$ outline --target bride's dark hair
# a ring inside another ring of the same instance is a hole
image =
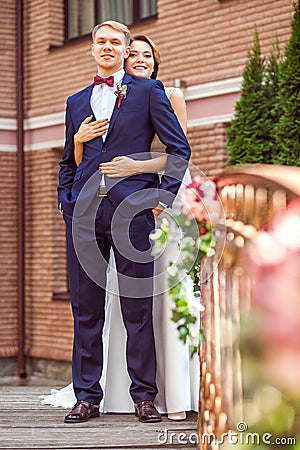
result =
[[[150,38],[146,35],[139,35],[134,37],[130,40],[130,44],[135,41],[142,41],[147,43],[151,48],[153,56],[154,62],[154,68],[150,78],[155,79],[157,78],[159,67],[161,60],[157,45],[153,42],[151,38]]]

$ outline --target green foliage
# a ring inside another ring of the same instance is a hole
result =
[[[189,346],[192,355],[198,351],[200,343],[204,341],[204,330],[199,328],[199,313],[204,310],[201,300],[201,295],[200,291],[202,262],[204,258],[213,256],[216,251],[216,236],[214,224],[225,223],[224,213],[217,194],[215,182],[197,174],[184,189],[181,196],[182,204],[179,211],[173,216],[174,223],[169,224],[167,219],[163,217],[160,228],[149,236],[154,242],[152,252],[155,256],[164,252],[169,243],[180,251],[179,253],[173,252],[173,257],[169,255],[169,265],[167,269],[167,279],[169,294],[174,303],[172,311],[172,319],[176,324],[179,335],[179,339]]]
[[[277,143],[275,138],[274,131],[282,112],[278,99],[279,91],[279,80],[281,57],[278,38],[277,37],[270,55],[265,71],[263,89],[264,93],[263,97],[264,101],[264,127],[265,133],[263,145],[264,145],[262,162],[266,164],[272,164],[274,155],[277,154]]]
[[[169,292],[174,302],[174,307],[172,311],[172,320],[177,323],[177,327],[179,334],[179,339],[183,341],[184,343],[188,343],[190,351],[191,356],[198,352],[200,343],[204,342],[204,330],[200,329],[196,334],[195,331],[195,324],[197,319],[190,307],[189,302],[187,299],[187,294],[186,289],[182,283],[178,282],[176,285],[170,288]],[[200,304],[200,297],[199,302]]]
[[[265,70],[265,61],[261,54],[261,50],[258,31],[256,31],[253,48],[248,53],[248,61],[244,69],[241,96],[235,107],[236,111],[232,124],[227,131],[227,147],[229,151],[228,156],[228,165],[232,165],[246,163],[259,163],[263,161],[264,144],[265,136],[265,119],[263,99]]]
[[[285,50],[285,58],[280,67],[279,94],[278,100],[280,108],[282,112],[274,132],[277,149],[276,154],[272,157],[272,162],[276,164],[280,164],[300,166],[300,0],[294,6],[294,14],[291,25],[291,36]]]
[[[244,71],[240,100],[236,104],[236,113],[231,125],[227,131],[228,166],[247,163],[267,163],[300,166],[300,0],[294,6],[294,14],[291,25],[291,36],[285,50],[285,57],[282,62],[277,38],[268,61],[261,56],[261,51],[258,32],[256,29],[253,47],[248,53],[248,59]]]
[[[191,304],[190,294],[186,284],[182,281],[188,271],[192,279],[196,309],[200,308],[201,303],[200,294],[200,264],[205,255],[207,255],[213,243],[213,237],[212,230],[206,230],[206,234],[199,236],[199,231],[195,238],[195,230],[200,226],[195,219],[186,226],[186,217],[183,213],[176,216],[177,224],[181,230],[184,230],[180,240],[181,246],[181,258],[176,261],[176,267],[172,262],[167,270],[167,278],[169,289],[169,293],[174,303],[172,311],[172,319],[177,325],[180,340],[189,345],[190,352],[191,356],[198,352],[199,344],[204,342],[204,331],[195,326],[197,319],[195,312],[195,305]],[[160,253],[169,242],[177,242],[179,238],[175,232],[170,228],[167,220],[163,219],[161,224],[160,233],[154,237],[155,243],[153,250],[154,254]]]

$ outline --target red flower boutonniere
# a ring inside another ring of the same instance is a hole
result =
[[[117,108],[119,109],[121,105],[122,100],[126,98],[127,85],[123,85],[120,87],[118,83],[115,93],[114,91],[114,94],[118,97],[118,101]]]

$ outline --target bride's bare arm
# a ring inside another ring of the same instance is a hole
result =
[[[100,164],[99,168],[103,174],[111,178],[122,177],[128,176],[139,173],[146,173],[152,172],[156,173],[161,171],[165,169],[167,155],[162,155],[160,156],[141,161],[139,160],[135,160],[127,156],[123,156],[115,157],[112,161]]]
[[[76,164],[79,165],[82,159],[83,151],[83,143],[91,140],[95,138],[103,135],[107,132],[109,124],[108,119],[104,119],[98,120],[91,122],[93,116],[91,115],[86,118],[81,124],[77,132],[74,136],[74,153]]]
[[[174,91],[173,91],[169,99],[172,106],[179,122],[185,134],[187,133],[187,114],[185,98],[181,90],[176,90]]]

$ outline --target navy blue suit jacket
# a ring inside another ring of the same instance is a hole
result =
[[[122,85],[127,84],[126,98],[122,100],[120,108],[117,108],[117,98],[110,121],[109,127],[105,141],[100,137],[85,143],[82,161],[78,167],[75,162],[74,155],[74,135],[78,130],[82,121],[88,116],[93,114],[90,104],[90,99],[93,87],[91,85],[68,98],[66,112],[66,136],[59,174],[58,200],[63,210],[68,214],[72,214],[77,198],[81,205],[79,211],[83,212],[95,196],[101,178],[101,174],[98,169],[100,163],[110,161],[116,156],[149,155],[152,140],[156,132],[166,149],[168,160],[164,175],[160,182],[157,173],[137,174],[126,178],[110,179],[105,176],[105,183],[108,190],[108,195],[115,208],[122,202],[123,206],[121,214],[129,217],[143,209],[156,207],[160,200],[170,207],[180,186],[190,155],[190,147],[167,97],[162,83],[158,80],[152,80],[129,76],[125,74]]]

